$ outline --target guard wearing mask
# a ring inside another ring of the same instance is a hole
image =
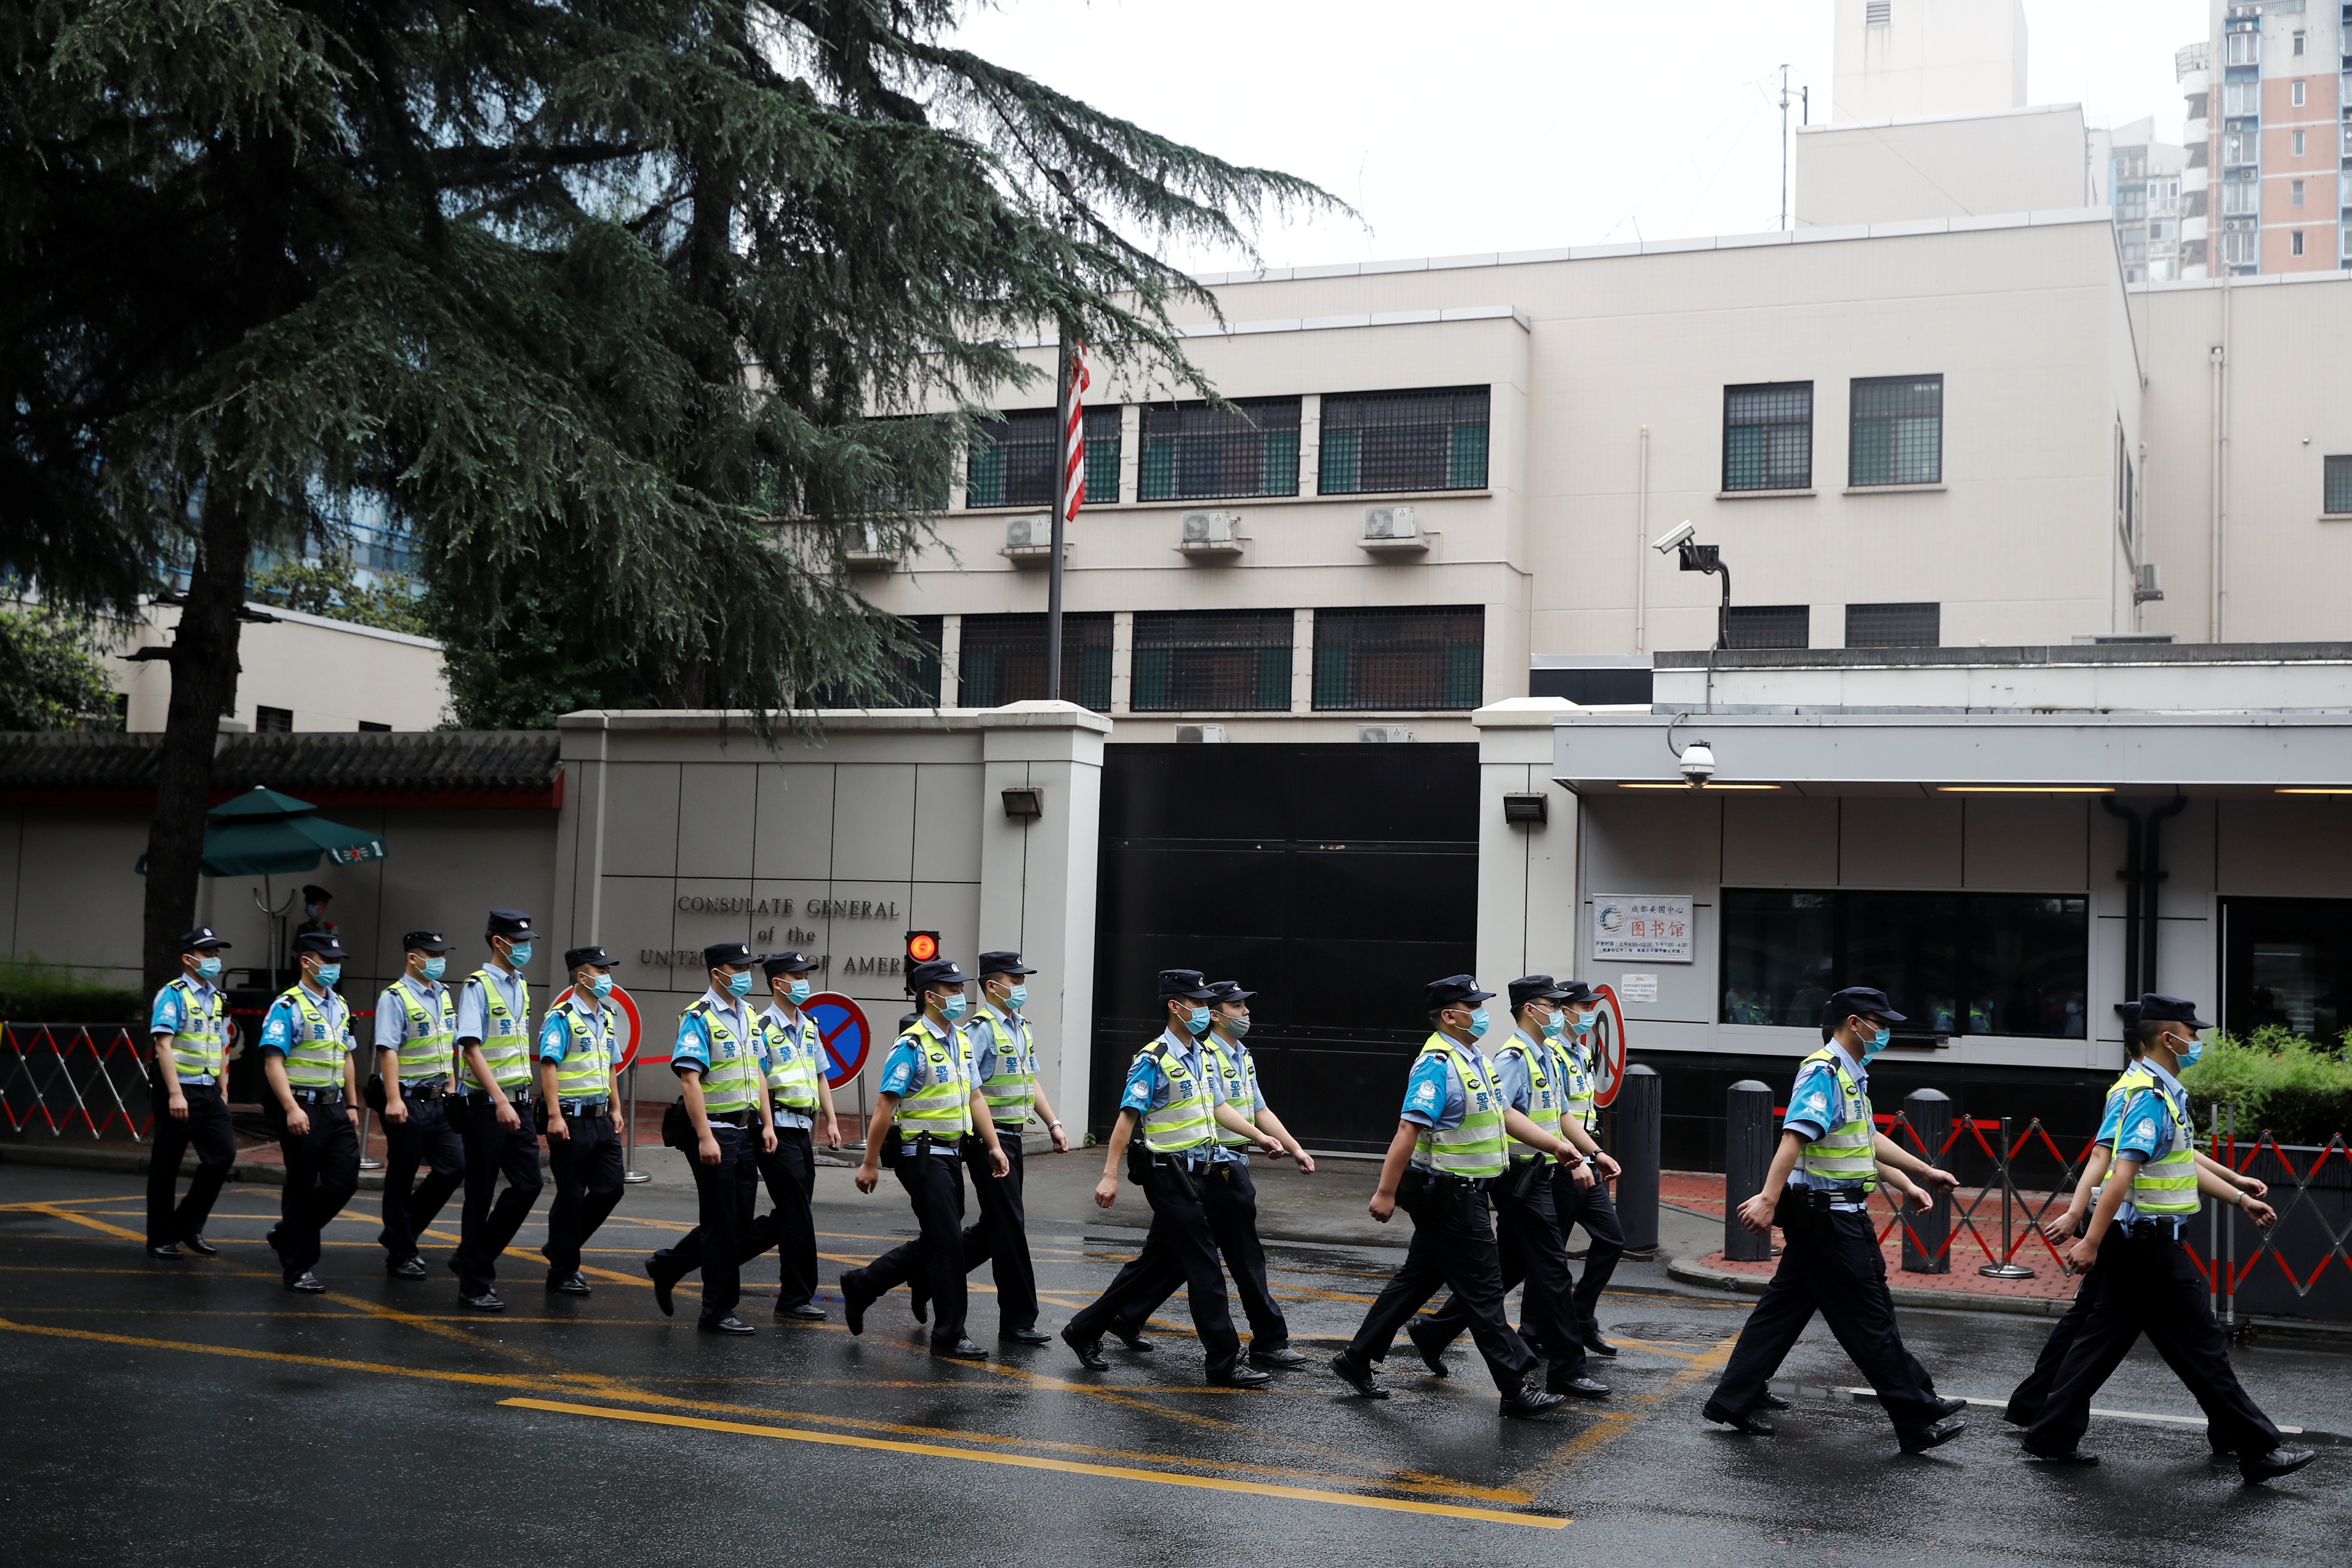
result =
[[[1250,1364],[1271,1372],[1306,1365],[1308,1358],[1289,1346],[1287,1319],[1272,1295],[1264,1251],[1256,1228],[1256,1196],[1249,1168],[1249,1150],[1270,1137],[1297,1160],[1303,1174],[1314,1173],[1315,1163],[1265,1100],[1245,1038],[1252,1025],[1248,999],[1255,994],[1231,981],[1213,982],[1210,1033],[1202,1039],[1204,1065],[1218,1076],[1218,1093],[1255,1129],[1247,1134],[1220,1124],[1215,1130],[1212,1163],[1202,1184],[1202,1211],[1251,1328]],[[1110,1331],[1130,1346],[1139,1345],[1149,1317],[1186,1281],[1171,1254],[1150,1292],[1129,1302]]]
[[[971,980],[948,958],[915,964],[908,987],[919,999],[920,1017],[898,1038],[884,1066],[864,1157],[854,1180],[861,1193],[871,1194],[879,1184],[879,1162],[887,1158],[909,1199],[919,1227],[918,1237],[841,1277],[845,1321],[853,1334],[862,1334],[866,1312],[875,1300],[899,1283],[925,1278],[934,1315],[929,1345],[934,1355],[980,1360],[986,1352],[965,1333],[967,1305],[963,1254],[961,1162],[964,1141],[976,1131],[988,1152],[989,1179],[1003,1179],[1011,1169],[977,1079],[971,1047],[960,1023],[968,1009],[965,990]]]
[[[625,1193],[621,1100],[615,1043],[619,1010],[610,1002],[612,961],[599,944],[566,952],[571,994],[547,1015],[538,1040],[539,1090],[555,1191],[542,1254],[548,1261],[547,1291],[585,1297],[592,1291],[580,1268],[583,1250]]]
[[[373,1034],[377,1065],[368,1097],[380,1112],[387,1142],[380,1244],[386,1248],[385,1271],[395,1279],[426,1279],[417,1241],[463,1182],[466,1166],[463,1141],[447,1117],[455,1089],[456,994],[443,982],[451,944],[436,931],[420,930],[404,934],[404,972],[377,997]],[[415,1182],[419,1165],[429,1167],[423,1184]]]
[[[538,1125],[531,1090],[530,994],[523,972],[533,955],[534,935],[530,915],[507,908],[488,910],[489,961],[465,981],[458,993],[457,1026],[461,1095],[452,1105],[466,1145],[461,1244],[449,1267],[458,1277],[460,1303],[470,1310],[493,1312],[505,1310],[494,1288],[497,1261],[518,1232],[542,1189]]]
[[[1122,1160],[1129,1180],[1142,1188],[1153,1215],[1143,1249],[1118,1272],[1104,1294],[1075,1316],[1062,1333],[1085,1367],[1108,1370],[1100,1342],[1105,1331],[1119,1335],[1132,1350],[1150,1350],[1128,1324],[1142,1321],[1135,1307],[1165,1300],[1170,1292],[1159,1283],[1168,1274],[1180,1274],[1187,1285],[1191,1314],[1206,1356],[1208,1382],[1231,1386],[1259,1386],[1271,1381],[1271,1373],[1242,1363],[1240,1341],[1230,1316],[1216,1241],[1204,1212],[1202,1189],[1214,1159],[1216,1128],[1260,1138],[1228,1099],[1201,1042],[1211,1029],[1215,992],[1195,970],[1167,970],[1159,975],[1159,991],[1167,1011],[1167,1026],[1132,1061],[1096,1196],[1098,1207],[1113,1207]],[[1281,1152],[1281,1145],[1267,1136],[1259,1144],[1269,1156]],[[1139,1130],[1143,1146],[1131,1146]]]
[[[1597,1321],[1598,1303],[1624,1252],[1623,1232],[1614,1211],[1609,1183],[1620,1175],[1620,1166],[1599,1146],[1595,1048],[1599,994],[1581,982],[1569,981],[1553,1018],[1566,1026],[1547,1037],[1566,1090],[1559,1130],[1591,1163],[1597,1178],[1589,1184],[1576,1183],[1569,1173],[1554,1172],[1552,1193],[1557,1226],[1564,1244],[1575,1227],[1581,1226],[1587,1239],[1586,1258],[1573,1294],[1574,1312],[1587,1354],[1613,1359],[1619,1352],[1601,1336]]]
[[[2242,1209],[2264,1230],[2277,1218],[2271,1207],[2197,1165],[2188,1092],[2177,1076],[2200,1060],[2204,1047],[2196,1032],[2213,1026],[2198,1019],[2192,1002],[2150,993],[2140,999],[2141,1062],[2149,1083],[2134,1089],[2118,1122],[2113,1166],[2084,1233],[2066,1256],[2078,1269],[2100,1266],[2097,1296],[2023,1442],[2030,1458],[2055,1465],[2095,1465],[2096,1457],[2079,1450],[2093,1397],[2144,1332],[2206,1412],[2212,1446],[2236,1454],[2244,1481],[2255,1485],[2292,1473],[2313,1462],[2316,1451],[2284,1447],[2279,1430],[2243,1391],[2228,1360],[2227,1339],[2210,1310],[2206,1284],[2182,1246],[2181,1228],[2199,1213],[2200,1190]]]
[[[1523,1282],[1521,1340],[1549,1362],[1546,1388],[1555,1394],[1588,1398],[1606,1397],[1610,1391],[1589,1375],[1580,1324],[1575,1312],[1574,1283],[1557,1215],[1565,1194],[1581,1193],[1600,1184],[1589,1157],[1564,1163],[1571,1149],[1563,1133],[1563,1117],[1571,1089],[1557,1043],[1564,1032],[1562,1004],[1576,994],[1547,975],[1530,975],[1509,984],[1516,1031],[1491,1057],[1494,1077],[1505,1106],[1532,1122],[1541,1141],[1507,1135],[1508,1166],[1493,1192],[1497,1216],[1498,1257],[1503,1293]],[[1456,1295],[1429,1319],[1408,1324],[1407,1333],[1433,1374],[1447,1375],[1442,1352],[1471,1321],[1467,1303]]]
[[[755,1164],[774,1207],[751,1224],[743,1242],[743,1262],[773,1246],[779,1254],[780,1285],[774,1313],[780,1319],[823,1321],[827,1313],[813,1300],[818,1287],[816,1242],[812,1207],[814,1175],[813,1134],[819,1116],[826,1147],[840,1150],[842,1140],[826,1070],[824,1048],[814,1020],[802,1012],[814,992],[809,976],[818,962],[794,950],[765,959],[761,965],[772,1000],[760,1019],[761,1052],[776,1141],[773,1152],[757,1155]]]
[[[296,939],[301,978],[276,1000],[264,1017],[259,1043],[270,1099],[268,1108],[278,1138],[285,1169],[280,1220],[267,1237],[278,1258],[287,1290],[317,1294],[327,1289],[311,1271],[321,1257],[321,1234],[357,1189],[359,1157],[356,1130],[360,1100],[349,1007],[332,989],[341,977],[344,953],[335,936],[311,933]]]
[[[184,1257],[182,1247],[209,1258],[219,1250],[203,1237],[204,1227],[235,1158],[234,1129],[224,1094],[228,1023],[226,996],[218,984],[223,970],[219,952],[229,946],[208,927],[199,927],[181,938],[183,973],[160,989],[153,1001],[149,1026],[155,1058],[151,1089],[154,1112],[148,1185],[146,1250],[151,1258],[173,1259]],[[198,1165],[184,1198],[173,1203],[182,1155],[193,1145]]]
[[[665,1116],[664,1141],[688,1155],[698,1190],[698,1225],[673,1247],[658,1251],[645,1264],[662,1313],[674,1314],[672,1289],[684,1274],[699,1268],[705,1276],[698,1331],[745,1337],[756,1331],[733,1314],[740,1294],[740,1262],[745,1235],[752,1223],[760,1178],[756,1153],[772,1154],[777,1145],[751,997],[754,989],[753,957],[741,942],[724,942],[703,950],[710,985],[680,1016],[671,1065],[680,1082],[681,1098]]]
[[[295,936],[310,935],[339,936],[339,926],[328,916],[332,896],[329,889],[316,885],[306,885],[303,889],[305,918],[295,929]]]
[[[1950,1418],[1967,1402],[1941,1400],[1901,1341],[1868,1202],[1885,1169],[1901,1179],[1905,1196],[1920,1208],[1933,1200],[1912,1178],[1948,1193],[1957,1182],[1874,1130],[1865,1065],[1885,1047],[1902,1015],[1874,988],[1836,991],[1824,1005],[1823,1047],[1803,1059],[1790,1094],[1783,1130],[1761,1192],[1739,1205],[1738,1221],[1758,1235],[1780,1225],[1785,1243],[1776,1275],[1746,1322],[1704,1415],[1749,1435],[1772,1436],[1776,1428],[1758,1412],[1772,1398],[1766,1385],[1816,1311],[1826,1320],[1838,1342],[1874,1386],[1906,1454],[1933,1448],[1964,1434],[1967,1423]]]

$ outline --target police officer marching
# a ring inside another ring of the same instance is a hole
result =
[[[1493,995],[1465,973],[1433,982],[1424,990],[1432,1032],[1412,1068],[1402,1110],[1369,1207],[1375,1220],[1385,1224],[1401,1205],[1413,1218],[1414,1233],[1405,1262],[1376,1300],[1349,1346],[1328,1363],[1334,1373],[1366,1398],[1388,1397],[1373,1378],[1374,1365],[1384,1361],[1396,1333],[1442,1286],[1458,1301],[1500,1396],[1503,1415],[1538,1417],[1565,1403],[1565,1393],[1533,1386],[1536,1359],[1505,1317],[1502,1268],[1486,1205],[1490,1190],[1509,1166],[1506,1138],[1518,1141],[1535,1159],[1549,1158],[1580,1170],[1585,1163],[1573,1148],[1511,1104],[1479,1042],[1490,1028],[1489,1012],[1481,1004]],[[1524,1224],[1516,1234],[1538,1243],[1541,1235]],[[1532,1189],[1540,1169],[1521,1171]],[[1525,1197],[1506,1193],[1525,1212]],[[1581,1355],[1572,1364],[1581,1380]],[[1594,1397],[1608,1391],[1592,1384]]]
[[[674,1314],[672,1290],[682,1275],[699,1268],[704,1277],[698,1331],[744,1337],[756,1331],[733,1314],[740,1299],[741,1245],[753,1219],[760,1176],[755,1152],[772,1155],[777,1144],[760,1042],[760,1026],[749,1001],[754,990],[752,954],[743,942],[721,942],[703,950],[710,984],[681,1015],[670,1065],[679,1080],[682,1096],[665,1117],[665,1141],[688,1154],[698,1194],[698,1226],[672,1247],[659,1250],[645,1263],[660,1311]]]
[[[580,1268],[583,1248],[625,1193],[618,1052],[614,1046],[618,1010],[610,1001],[612,961],[599,944],[568,950],[564,956],[571,994],[549,1011],[538,1039],[539,1093],[555,1188],[542,1253],[549,1263],[546,1291],[583,1297],[592,1291]]]
[[[1778,1405],[1766,1384],[1817,1310],[1824,1318],[1840,1345],[1871,1383],[1906,1454],[1933,1448],[1965,1433],[1966,1422],[1950,1419],[1967,1402],[1941,1399],[1901,1341],[1868,1199],[1886,1171],[1917,1207],[1933,1200],[1912,1178],[1948,1193],[1957,1181],[1876,1131],[1867,1089],[1866,1066],[1890,1041],[1892,1025],[1905,1020],[1881,991],[1855,986],[1837,991],[1824,1004],[1823,1046],[1801,1063],[1763,1190],[1739,1205],[1739,1223],[1762,1235],[1779,1224],[1785,1242],[1778,1271],[1742,1329],[1721,1379],[1704,1408],[1706,1417],[1754,1436],[1773,1436],[1775,1427],[1757,1411]]]
[[[208,1258],[219,1252],[202,1233],[235,1158],[234,1128],[226,1100],[227,1014],[219,952],[230,946],[206,926],[184,933],[180,942],[183,973],[158,990],[152,1007],[153,1138],[148,1176],[146,1244],[147,1256],[160,1259],[183,1258],[182,1247]],[[199,1162],[185,1195],[174,1204],[176,1179],[182,1157],[192,1145]]]
[[[2023,1439],[2030,1458],[2054,1465],[2095,1465],[2097,1457],[2079,1450],[2093,1396],[2144,1333],[2204,1409],[2214,1449],[2234,1453],[2246,1483],[2260,1484],[2300,1469],[2316,1458],[2315,1450],[2287,1448],[2277,1427],[2246,1394],[2229,1362],[2226,1337],[2210,1309],[2206,1285],[2181,1243],[2181,1229],[2199,1212],[2200,1191],[2230,1202],[2266,1230],[2277,1218],[2269,1205],[2197,1164],[2189,1096],[2178,1075],[2200,1060],[2204,1047],[2196,1032],[2213,1026],[2198,1019],[2194,1003],[2149,993],[2139,1003],[2140,1062],[2147,1082],[2134,1086],[2117,1123],[2113,1165],[2084,1232],[2066,1256],[2074,1267],[2099,1270],[2095,1301]]]
[[[813,1300],[818,1288],[816,1242],[812,1207],[815,1165],[812,1133],[820,1114],[826,1147],[838,1151],[843,1142],[824,1063],[824,1048],[814,1020],[801,1010],[814,993],[810,977],[818,961],[793,950],[764,959],[761,968],[772,998],[760,1021],[761,1051],[775,1137],[773,1152],[756,1153],[755,1165],[773,1205],[771,1213],[753,1221],[744,1241],[745,1262],[772,1245],[779,1254],[780,1287],[773,1315],[779,1318],[821,1321],[827,1313]]]
[[[349,1007],[332,988],[340,978],[344,952],[332,934],[310,933],[297,938],[300,979],[276,1000],[264,1017],[259,1043],[270,1099],[267,1108],[277,1131],[284,1164],[280,1220],[267,1237],[278,1258],[287,1290],[315,1294],[327,1289],[311,1271],[322,1255],[321,1233],[357,1189],[359,1159],[356,1127],[361,1106]]]
[[[929,1339],[932,1354],[978,1360],[986,1352],[966,1334],[967,1295],[963,1250],[961,1162],[965,1139],[976,1132],[986,1150],[990,1179],[1003,1179],[1012,1168],[977,1079],[971,1040],[958,1024],[966,1012],[968,976],[949,958],[917,963],[909,973],[909,988],[920,1000],[920,1016],[898,1039],[883,1066],[876,1112],[867,1128],[865,1153],[855,1178],[858,1190],[870,1194],[879,1184],[879,1162],[887,1157],[910,1201],[919,1235],[841,1278],[845,1321],[853,1334],[862,1334],[866,1312],[879,1297],[902,1281],[925,1279],[934,1320]]]
[[[505,1306],[494,1289],[498,1260],[517,1233],[542,1189],[538,1124],[532,1104],[529,984],[522,973],[533,954],[534,936],[530,915],[518,910],[491,909],[486,932],[491,956],[459,989],[456,1018],[463,1097],[453,1104],[466,1147],[461,1243],[449,1266],[457,1276],[460,1304],[475,1310],[499,1312]],[[495,1191],[501,1177],[507,1184],[503,1193]]]
[[[452,945],[436,931],[418,930],[404,935],[404,972],[382,992],[375,1005],[373,1036],[378,1068],[370,1084],[370,1102],[378,1107],[385,1131],[386,1156],[379,1243],[386,1248],[385,1271],[393,1279],[421,1279],[429,1277],[419,1254],[418,1238],[434,1222],[449,1197],[464,1182],[465,1144],[447,1117],[451,1096],[456,1090],[457,998],[442,979]],[[420,1163],[430,1167],[421,1185],[415,1182]]]
[[[1108,1370],[1099,1342],[1106,1331],[1117,1334],[1136,1350],[1149,1349],[1128,1325],[1133,1306],[1166,1300],[1163,1274],[1180,1274],[1186,1284],[1192,1318],[1205,1352],[1210,1384],[1256,1387],[1271,1381],[1271,1373],[1242,1363],[1240,1340],[1231,1320],[1215,1237],[1204,1214],[1202,1184],[1214,1159],[1216,1127],[1259,1139],[1265,1154],[1281,1153],[1283,1145],[1256,1132],[1227,1097],[1201,1042],[1210,1030],[1216,991],[1194,970],[1166,970],[1159,975],[1159,991],[1167,1013],[1167,1026],[1138,1053],[1130,1068],[1095,1199],[1106,1210],[1115,1204],[1122,1160],[1130,1181],[1142,1187],[1153,1217],[1139,1256],[1124,1265],[1104,1294],[1072,1318],[1061,1335],[1089,1370]],[[1144,1146],[1131,1146],[1139,1131]]]
[[[1546,1037],[1566,1086],[1560,1131],[1594,1166],[1596,1180],[1581,1184],[1555,1170],[1552,1184],[1556,1224],[1564,1244],[1573,1227],[1581,1226],[1587,1236],[1587,1252],[1572,1299],[1586,1353],[1613,1359],[1619,1352],[1600,1333],[1597,1306],[1625,1251],[1622,1229],[1614,1210],[1609,1183],[1621,1173],[1618,1164],[1597,1142],[1596,1020],[1601,995],[1582,982],[1568,981],[1554,1016],[1567,1026]]]

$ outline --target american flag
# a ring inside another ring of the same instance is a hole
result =
[[[1066,524],[1075,521],[1084,502],[1086,479],[1083,395],[1091,383],[1084,363],[1084,344],[1074,342],[1069,358],[1070,380],[1067,390],[1067,420],[1065,436],[1065,470],[1062,487],[1062,520]]]

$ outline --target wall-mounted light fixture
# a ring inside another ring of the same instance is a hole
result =
[[[1025,821],[1042,817],[1042,787],[1034,785],[1006,787],[1002,793],[1005,816]]]
[[[1502,797],[1506,823],[1540,826],[1548,823],[1548,797],[1538,793],[1512,793]]]

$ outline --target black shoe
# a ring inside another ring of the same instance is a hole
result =
[[[1744,1434],[1763,1436],[1775,1436],[1776,1429],[1771,1423],[1752,1412],[1734,1412],[1712,1398],[1703,1406],[1703,1415],[1706,1420],[1725,1424]]]
[[[661,1267],[662,1259],[667,1255],[666,1250],[647,1258],[644,1267],[652,1282],[655,1304],[665,1317],[675,1316],[675,1305],[672,1293],[677,1281],[665,1276]]]
[[[927,1297],[918,1294],[910,1294],[909,1308],[912,1318],[919,1324],[928,1321],[929,1301]]]
[[[844,1300],[844,1314],[845,1323],[853,1336],[861,1336],[865,1324],[865,1313],[874,1300],[872,1296],[854,1286],[845,1278],[841,1286]]]
[[[1547,1381],[1546,1387],[1549,1392],[1588,1399],[1601,1399],[1608,1397],[1611,1392],[1609,1388],[1588,1377],[1580,1377],[1569,1380]]]
[[[1213,1372],[1207,1373],[1206,1380],[1211,1385],[1238,1387],[1259,1387],[1275,1381],[1270,1373],[1244,1364],[1237,1364],[1231,1369],[1223,1373]]]
[[[1967,1430],[1967,1422],[1946,1419],[1918,1432],[1901,1436],[1899,1440],[1902,1453],[1917,1454],[1940,1446],[1962,1436]]]
[[[1252,1349],[1248,1358],[1252,1365],[1269,1370],[1287,1370],[1309,1364],[1309,1357],[1286,1346],[1262,1352]]]
[[[1107,1371],[1111,1365],[1102,1353],[1100,1339],[1083,1340],[1074,1337],[1066,1328],[1062,1334],[1063,1341],[1074,1351],[1082,1366],[1090,1371]]]
[[[164,1243],[163,1244],[149,1244],[146,1248],[147,1256],[152,1258],[166,1260],[181,1259],[185,1256],[176,1244]]]
[[[698,1332],[736,1336],[751,1336],[756,1331],[730,1314],[716,1320],[704,1319],[697,1323]]]
[[[2288,1449],[2281,1446],[2261,1456],[2242,1457],[2240,1462],[2241,1470],[2246,1485],[2261,1484],[2303,1468],[2316,1458],[2315,1449]]]
[[[1406,1331],[1408,1337],[1433,1376],[1443,1378],[1448,1375],[1447,1366],[1443,1358],[1446,1344],[1439,1342],[1433,1336],[1425,1337],[1428,1322],[1425,1319],[1408,1323]]]
[[[411,1256],[405,1258],[386,1260],[386,1273],[390,1278],[408,1279],[424,1279],[428,1278],[428,1271],[419,1257]]]
[[[1942,1418],[1948,1418],[1964,1414],[1969,1408],[1969,1402],[1966,1398],[1930,1396],[1939,1407]]]
[[[209,1258],[218,1256],[220,1249],[209,1242],[199,1233],[183,1237],[179,1245],[197,1255]]]
[[[493,1289],[485,1289],[479,1296],[466,1296],[461,1291],[459,1301],[462,1306],[473,1310],[487,1312],[499,1312],[505,1310],[505,1303]]]
[[[827,1312],[810,1300],[791,1305],[780,1304],[774,1309],[774,1316],[782,1319],[814,1321],[826,1320]]]
[[[1046,1332],[1033,1326],[1002,1329],[1000,1332],[1000,1341],[1006,1342],[1034,1346],[1051,1344],[1053,1336]]]
[[[2099,1456],[2074,1448],[2055,1452],[2046,1452],[2027,1447],[2022,1451],[2028,1460],[2041,1465],[2052,1467],[2091,1467],[2099,1464]]]
[[[1501,1414],[1507,1417],[1528,1419],[1538,1418],[1557,1409],[1567,1402],[1565,1394],[1523,1385],[1516,1394],[1503,1395],[1500,1404]]]
[[[323,1294],[327,1288],[309,1269],[299,1273],[287,1276],[284,1281],[285,1289],[290,1292],[308,1294]]]
[[[931,1344],[930,1353],[936,1357],[972,1360],[985,1360],[987,1352],[979,1344],[965,1336],[957,1340],[951,1345]]]
[[[1353,1350],[1344,1350],[1325,1363],[1331,1372],[1352,1387],[1358,1394],[1370,1399],[1385,1399],[1390,1397],[1389,1392],[1378,1385],[1369,1364],[1357,1358]]]
[[[1790,1401],[1768,1390],[1760,1394],[1754,1408],[1774,1410],[1787,1410],[1792,1408]]]
[[[584,1297],[592,1294],[592,1289],[581,1272],[573,1270],[562,1273],[551,1273],[546,1279],[545,1289],[550,1293],[561,1293],[574,1296]]]
[[[1584,1335],[1581,1342],[1587,1354],[1607,1358],[1617,1358],[1620,1353],[1618,1348],[1603,1340],[1596,1333]]]
[[[1114,1325],[1108,1330],[1111,1336],[1118,1340],[1129,1352],[1138,1353],[1150,1353],[1156,1351],[1156,1345],[1142,1337],[1139,1331],[1125,1331]]]

